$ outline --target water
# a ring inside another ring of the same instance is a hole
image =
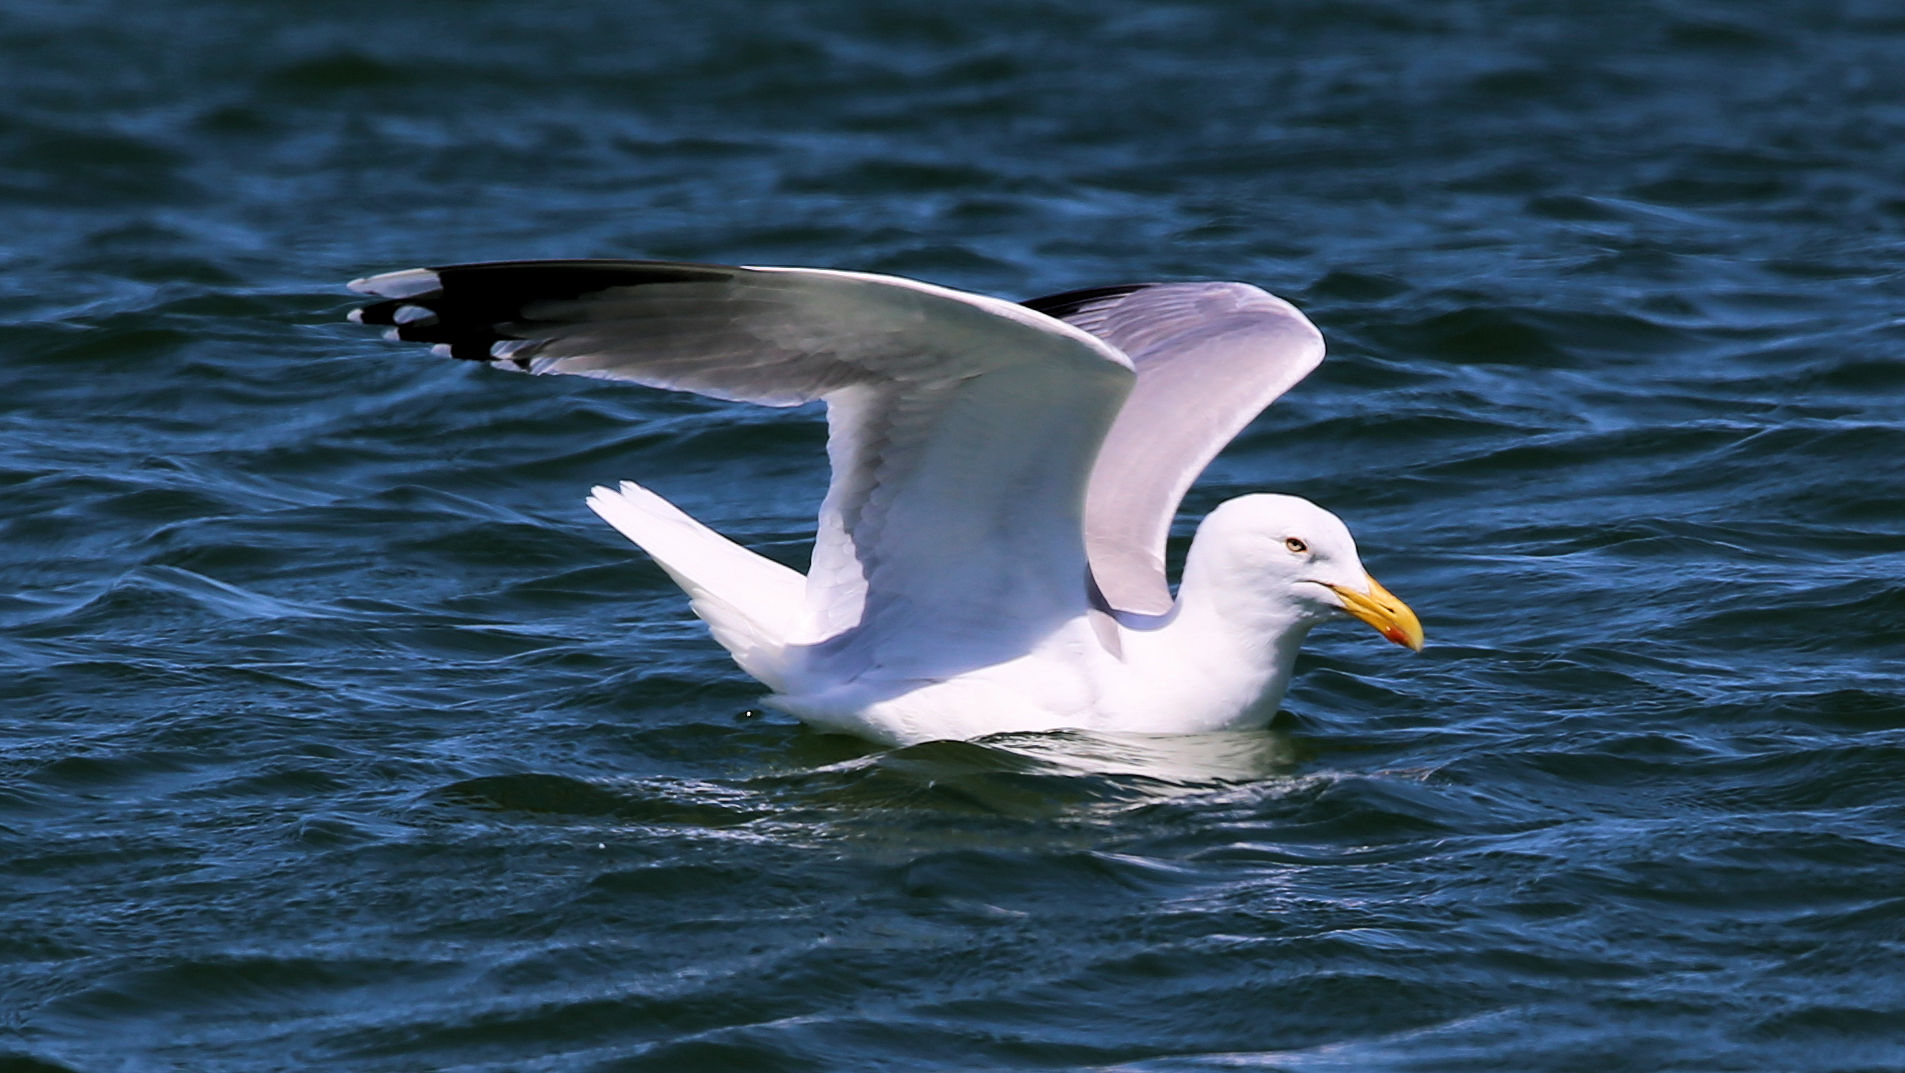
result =
[[[1900,254],[1905,222],[1905,21],[1889,3],[887,4],[19,3],[0,13],[0,353],[0,568],[0,1067],[36,1070],[1859,1070],[1905,1069],[1905,580]],[[1414,658],[1353,625],[1318,632],[1272,732],[1179,740],[1048,735],[882,751],[754,710],[756,692],[693,622],[670,583],[579,504],[590,483],[637,477],[747,544],[799,563],[823,479],[819,415],[763,412],[582,382],[504,377],[389,346],[343,322],[345,278],[418,264],[533,256],[642,256],[872,268],[1015,297],[1128,280],[1220,277],[1253,280],[1299,303],[1328,334],[1334,356],[1214,464],[1187,509],[1264,487],[1313,497],[1350,521],[1373,571],[1422,613],[1432,646]]]

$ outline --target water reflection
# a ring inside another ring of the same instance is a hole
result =
[[[462,779],[431,796],[436,804],[609,823],[787,833],[892,827],[919,836],[924,829],[971,827],[997,839],[992,821],[1084,822],[1094,827],[1099,820],[1171,801],[1269,783],[1275,796],[1293,783],[1304,749],[1291,733],[1265,730],[1189,735],[1103,734],[1079,731],[1004,734],[975,741],[942,741],[891,749],[800,728],[755,728],[739,731],[729,745],[761,762],[754,770],[710,778],[576,777],[577,773],[516,772]],[[769,760],[769,738],[778,745],[779,761]]]
[[[982,817],[1042,820],[1081,819],[1269,779],[1285,780],[1296,771],[1302,750],[1288,732],[1258,731],[1190,735],[1103,734],[1080,731],[1002,734],[974,741],[940,741],[887,750],[866,746],[857,754],[802,765],[802,757],[814,758],[819,746],[811,740],[792,750],[793,764],[748,780],[749,788],[774,798],[780,808],[820,823],[849,823],[907,814],[915,820],[937,823]],[[827,737],[803,731],[802,738]]]
[[[1300,749],[1292,735],[1281,731],[1255,730],[1183,735],[1166,735],[1072,731],[994,735],[977,743],[993,752],[1029,761],[1052,774],[1117,776],[1136,777],[1164,788],[1198,789],[1289,774],[1299,765]]]

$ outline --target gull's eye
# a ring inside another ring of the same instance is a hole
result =
[[[1285,540],[1286,547],[1292,554],[1302,554],[1308,552],[1308,546],[1305,541],[1295,537],[1290,537]]]

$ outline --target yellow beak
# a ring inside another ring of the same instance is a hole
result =
[[[1349,614],[1369,624],[1390,641],[1420,652],[1425,640],[1421,624],[1415,613],[1371,576],[1366,575],[1369,591],[1366,595],[1342,586],[1331,586],[1341,599]]]

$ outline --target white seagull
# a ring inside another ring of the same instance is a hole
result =
[[[608,260],[481,263],[393,272],[351,282],[352,290],[381,299],[350,314],[400,340],[434,343],[436,352],[513,371],[585,375],[774,406],[826,402],[831,476],[807,575],[736,545],[636,483],[594,488],[587,504],[664,568],[741,668],[773,690],[766,702],[819,727],[894,744],[1022,731],[1189,733],[1261,726],[1279,709],[1303,638],[1319,623],[1353,616],[1413,650],[1424,642],[1418,617],[1365,571],[1347,527],[1330,512],[1292,495],[1250,494],[1222,503],[1199,524],[1174,598],[1165,569],[1165,541],[1181,497],[1211,458],[1263,408],[1313,369],[1325,353],[1320,332],[1289,303],[1242,282],[1150,283],[1076,291],[1018,303],[896,277],[835,270]]]

